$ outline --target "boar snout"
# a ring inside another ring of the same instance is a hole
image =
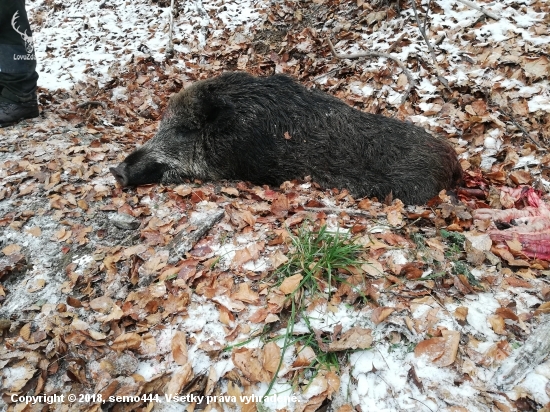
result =
[[[137,186],[146,184],[163,182],[165,173],[169,168],[170,159],[163,155],[151,150],[148,146],[144,146],[131,154],[115,168],[110,168],[110,171],[120,185],[124,187],[131,186]]]
[[[125,165],[126,164],[122,163],[121,164],[116,167],[116,168],[112,167],[109,169],[110,171],[113,175],[118,183],[123,187],[128,186],[128,179],[127,175],[125,171]]]

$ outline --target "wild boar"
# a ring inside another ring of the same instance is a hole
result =
[[[208,180],[228,179],[249,181],[256,184],[280,185],[284,181],[309,176],[323,188],[346,188],[355,196],[377,197],[381,200],[390,194],[408,204],[422,204],[443,189],[452,189],[461,180],[462,170],[453,147],[443,139],[432,136],[420,127],[391,118],[359,111],[330,95],[314,89],[309,90],[287,76],[256,77],[242,72],[230,72],[210,79],[197,82],[171,97],[156,136],[132,153],[118,167],[109,169],[122,187],[154,183],[180,183],[189,178]]]

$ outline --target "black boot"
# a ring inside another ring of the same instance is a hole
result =
[[[36,99],[26,102],[7,101],[3,99],[0,99],[0,128],[12,125],[24,119],[34,118],[39,116],[38,105]]]

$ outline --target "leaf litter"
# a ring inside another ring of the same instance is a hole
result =
[[[518,353],[549,310],[548,217],[550,110],[548,45],[548,3],[539,0],[478,3],[501,17],[497,21],[456,1],[433,0],[416,4],[437,58],[437,70],[408,3],[320,0],[308,2],[216,1],[175,2],[175,56],[165,57],[169,9],[166,1],[135,1],[118,8],[100,1],[65,3],[53,0],[36,0],[28,5],[39,61],[41,118],[0,130],[0,301],[2,408],[18,410],[10,395],[97,394],[104,396],[186,394],[219,397],[206,405],[194,397],[183,403],[127,402],[52,404],[50,410],[199,410],[315,410],[330,402],[332,410],[546,410],[550,401],[549,361],[534,365],[507,388],[494,387],[501,363]],[[245,182],[190,182],[177,186],[148,186],[121,190],[107,169],[153,136],[169,96],[194,81],[230,70],[245,70],[258,75],[286,73],[334,95],[361,110],[407,119],[449,139],[459,153],[466,180],[457,194],[460,204],[442,193],[426,206],[406,207],[397,199],[354,199],[344,190],[320,190],[311,180],[287,182],[278,188],[252,186]],[[293,237],[303,228],[351,234],[354,243],[362,246],[361,264],[334,271],[343,282],[320,280],[318,294],[307,295],[308,307],[295,324],[288,348],[282,342],[289,325],[289,295],[299,296],[303,270],[275,283],[272,273],[289,262]],[[331,38],[340,54],[370,50],[391,53],[412,71],[416,84],[410,97],[400,105],[408,81],[398,66],[381,58],[335,60],[326,39]],[[189,239],[215,210],[224,210],[224,217],[174,262],[174,239]],[[243,401],[242,396],[266,394],[280,395],[263,403]]]

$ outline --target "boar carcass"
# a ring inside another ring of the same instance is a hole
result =
[[[452,189],[461,180],[462,170],[453,147],[443,139],[432,136],[422,128],[391,118],[359,111],[330,95],[314,89],[309,90],[287,76],[256,77],[242,72],[230,72],[210,79],[197,82],[171,97],[156,136],[132,153],[119,165],[110,170],[122,187],[154,183],[179,183],[191,178],[206,180],[228,179],[249,181],[256,184],[280,185],[284,181],[309,176],[323,188],[346,188],[355,196],[377,197],[381,200],[390,194],[408,204],[422,204],[443,189]]]

